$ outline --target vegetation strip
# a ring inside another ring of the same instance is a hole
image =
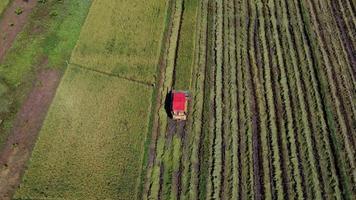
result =
[[[33,9],[34,9],[37,4],[37,1],[29,1],[17,0],[13,0],[3,14],[1,16],[1,9],[0,12],[1,19],[0,24],[0,61],[2,61],[6,53],[10,48],[15,40],[15,39],[19,32],[23,29],[27,22]]]

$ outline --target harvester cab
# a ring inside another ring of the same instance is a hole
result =
[[[188,91],[178,91],[172,90],[171,95],[171,112],[173,119],[174,120],[181,121],[181,120],[183,121],[187,119],[187,115],[188,105],[189,95]]]

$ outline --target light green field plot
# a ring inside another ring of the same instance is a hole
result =
[[[71,61],[74,63],[89,67],[98,70],[116,74],[123,76],[153,83],[156,70],[157,54],[160,49],[161,36],[163,31],[165,11],[166,9],[166,1],[162,0],[148,1],[144,3],[140,0],[102,0],[98,1],[94,1],[76,48]]]
[[[152,88],[146,86],[120,79],[81,69],[70,65],[60,85],[41,132],[29,163],[29,168],[25,174],[20,188],[15,195],[15,199],[38,199],[51,198],[56,199],[60,198],[67,199],[132,199],[136,194],[136,189],[142,162],[143,144],[146,138]]]
[[[5,9],[9,2],[9,0],[0,0],[0,16]]]

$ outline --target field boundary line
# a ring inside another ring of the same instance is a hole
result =
[[[106,76],[115,77],[121,79],[122,79],[139,84],[150,87],[154,87],[155,84],[153,83],[143,81],[131,78],[110,73],[101,71],[99,70],[93,69],[79,64],[73,63],[69,63],[67,64],[72,65],[79,68],[83,69],[87,71],[89,71],[101,74]]]

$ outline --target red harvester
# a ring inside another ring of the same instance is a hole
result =
[[[177,91],[173,90],[171,94],[172,100],[172,105],[171,112],[174,120],[185,120],[187,119],[187,115],[188,103],[189,96],[187,91]]]

